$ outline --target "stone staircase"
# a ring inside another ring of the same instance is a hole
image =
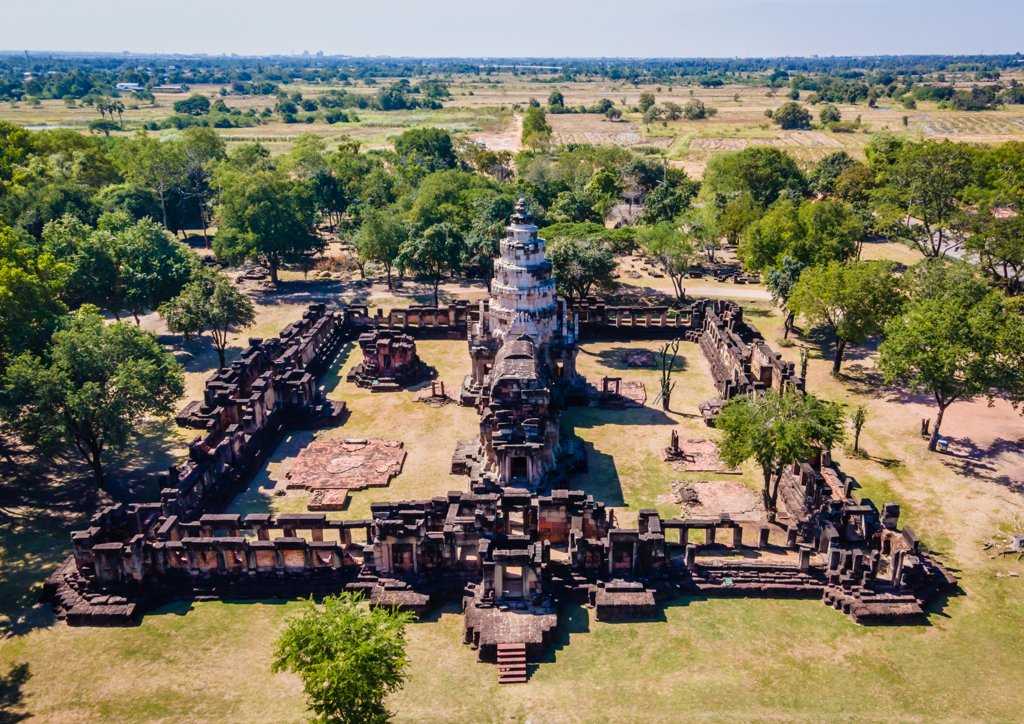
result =
[[[844,586],[829,584],[825,589],[822,600],[826,604],[852,617],[859,622],[876,621],[896,621],[916,618],[924,613],[920,602],[913,593],[887,590],[876,591],[862,586]]]
[[[768,564],[748,564],[742,565],[702,566],[691,572],[692,583],[703,593],[714,595],[731,595],[789,597],[817,597],[821,595],[824,585],[821,580],[794,567]]]
[[[525,643],[498,643],[497,648],[498,682],[502,684],[527,683],[527,652]]]

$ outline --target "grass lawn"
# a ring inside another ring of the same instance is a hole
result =
[[[870,407],[862,442],[868,456],[837,455],[877,505],[892,500],[902,504],[905,522],[959,572],[966,595],[953,597],[921,626],[865,627],[815,601],[687,599],[671,603],[660,621],[631,624],[600,623],[581,607],[566,610],[555,647],[524,686],[498,687],[495,667],[476,662],[475,652],[462,644],[462,616],[451,606],[409,629],[410,670],[406,686],[389,701],[398,721],[509,721],[738,720],[861,721],[894,720],[1018,721],[1024,708],[1024,582],[1021,562],[994,557],[982,547],[991,535],[1024,522],[1024,499],[994,473],[969,472],[947,457],[929,454],[915,430],[920,417],[930,413],[927,403],[874,384],[871,350],[854,350],[841,378],[830,377],[828,352],[809,337],[781,347],[782,318],[770,304],[756,297],[743,299],[749,318],[787,359],[798,360],[800,344],[810,348],[809,389],[822,396]],[[48,619],[42,611],[21,611],[31,598],[27,591],[63,555],[74,516],[57,513],[32,526],[0,527],[0,605],[17,624],[0,644],[0,716],[28,714],[43,722],[297,722],[306,719],[301,685],[293,675],[269,673],[275,637],[298,601],[178,603],[146,616],[140,626],[128,629],[73,629]],[[658,458],[674,425],[683,436],[714,437],[695,415],[698,402],[712,395],[706,364],[695,344],[683,343],[670,413],[659,410],[657,370],[623,368],[623,349],[660,349],[659,342],[584,343],[577,366],[592,382],[607,374],[645,383],[649,406],[632,410],[571,409],[562,424],[586,442],[592,470],[573,482],[618,509],[624,523],[641,507],[658,507],[664,515],[678,512],[659,498],[680,475]],[[434,496],[465,487],[465,479],[447,474],[454,441],[477,434],[475,411],[451,405],[437,408],[414,402],[413,392],[374,395],[343,381],[344,372],[357,361],[349,350],[337,375],[325,381],[332,397],[345,400],[352,413],[343,426],[316,434],[352,437],[378,436],[403,440],[409,453],[404,471],[389,486],[356,493],[341,517],[365,517],[370,501]],[[302,510],[305,494],[272,495],[294,454],[312,435],[296,435],[287,441],[235,505],[238,510]],[[468,365],[465,341],[422,341],[418,349],[453,394]],[[950,408],[947,434],[962,435],[979,415],[989,415],[1004,438],[1024,437],[1019,416],[984,404]],[[267,334],[295,316],[300,304],[265,305],[257,334]],[[744,478],[756,486],[752,468]]]

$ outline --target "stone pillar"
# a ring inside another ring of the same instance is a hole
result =
[[[801,572],[807,572],[810,566],[811,551],[807,548],[800,548],[799,553],[799,565]]]
[[[687,544],[685,552],[684,563],[687,568],[693,568],[695,564],[695,560],[697,551],[697,546],[694,544]]]
[[[795,548],[797,544],[797,530],[795,526],[790,526],[787,530],[787,547],[791,549]]]
[[[769,547],[769,542],[770,528],[766,527],[763,527],[759,529],[758,547],[763,549]]]
[[[837,572],[840,570],[842,558],[842,550],[832,546],[828,551],[828,572],[831,573]]]
[[[895,552],[892,557],[892,582],[894,586],[901,586],[902,582],[904,551],[900,550]]]
[[[680,531],[680,544],[685,547],[688,543],[689,527],[683,527],[679,529]]]
[[[742,548],[742,527],[738,525],[732,528],[733,535],[732,546],[734,548]]]
[[[716,542],[717,526],[711,526],[706,529],[706,543],[709,545],[714,545]]]

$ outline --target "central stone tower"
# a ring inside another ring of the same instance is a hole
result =
[[[573,467],[579,446],[559,440],[558,409],[581,383],[575,369],[577,323],[574,316],[556,294],[556,286],[545,244],[528,214],[524,200],[520,198],[501,242],[489,300],[481,303],[477,322],[471,325],[468,341],[473,370],[463,383],[460,399],[463,404],[476,406],[481,415],[479,440],[461,444],[453,460],[453,469],[470,473],[474,489],[523,488],[534,491],[549,484],[554,476]]]
[[[516,206],[505,236],[499,243],[500,256],[495,262],[487,319],[492,334],[499,342],[527,335],[538,347],[550,343],[559,331],[559,310],[551,262],[546,257],[546,242],[538,236],[538,227],[533,224],[526,210],[525,201],[521,198]]]

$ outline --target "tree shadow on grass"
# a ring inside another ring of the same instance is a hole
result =
[[[572,407],[563,414],[563,418],[569,422],[572,427],[586,429],[609,425],[622,426],[673,425],[677,423],[663,411],[649,406],[641,407],[627,407],[619,409],[611,409],[596,407]]]
[[[887,384],[881,372],[858,362],[845,364],[838,379],[846,383],[851,391],[857,394],[890,402],[905,404],[920,404],[928,406],[935,406],[934,397],[929,393],[918,393],[907,388],[896,385]]]
[[[227,507],[226,512],[247,514],[258,513],[270,513],[274,512],[270,502],[270,495],[284,494],[286,482],[284,478],[285,471],[279,469],[274,472],[275,478],[271,478],[270,465],[279,465],[298,456],[316,437],[314,430],[290,431],[275,448],[260,468],[251,478],[246,488],[238,493]],[[273,492],[269,495],[261,490]]]
[[[157,338],[162,345],[172,347],[173,355],[187,373],[201,373],[216,370],[219,365],[219,357],[209,335],[205,334],[186,340],[183,334],[160,334]],[[233,358],[241,354],[242,349],[238,347],[228,347],[226,351],[226,358],[229,365]]]
[[[583,353],[595,357],[597,362],[603,366],[615,370],[661,370],[660,354],[641,347],[618,346],[601,350],[595,353],[587,351],[584,347],[579,350]],[[684,372],[688,367],[687,359],[680,353],[676,358],[673,365],[673,372]],[[649,361],[640,356],[649,355]],[[646,363],[638,364],[641,360]]]
[[[267,306],[289,304],[302,304],[325,303],[331,306],[337,306],[343,293],[355,291],[357,296],[361,293],[368,297],[368,291],[361,290],[353,283],[347,284],[334,280],[310,280],[296,280],[280,281],[276,288],[259,289],[251,294],[258,304]],[[351,285],[354,289],[345,289]]]
[[[1024,493],[1024,473],[1016,477],[1001,472],[1002,468],[992,461],[1006,453],[1024,455],[1024,440],[1011,440],[1003,438],[997,438],[984,448],[966,437],[944,437],[948,442],[948,451],[938,454],[943,465],[960,475],[999,484],[1015,493]]]
[[[0,566],[0,634],[22,635],[36,628],[51,626],[54,621],[52,608],[38,604],[41,583],[70,553],[70,531],[85,526],[90,512],[97,505],[98,497],[89,473],[76,460],[52,459],[49,465],[43,464],[25,452],[0,466]]]
[[[825,327],[816,327],[804,331],[800,336],[801,339],[817,348],[821,359],[831,361],[834,355],[835,345],[835,338],[830,330]],[[843,363],[844,368],[851,362],[861,361],[867,359],[876,354],[881,341],[881,337],[872,337],[863,344],[848,344],[844,350]]]
[[[30,713],[23,711],[24,699],[23,686],[31,677],[30,669],[28,663],[13,664],[8,672],[0,676],[0,724],[11,724],[22,721],[31,717]]]

